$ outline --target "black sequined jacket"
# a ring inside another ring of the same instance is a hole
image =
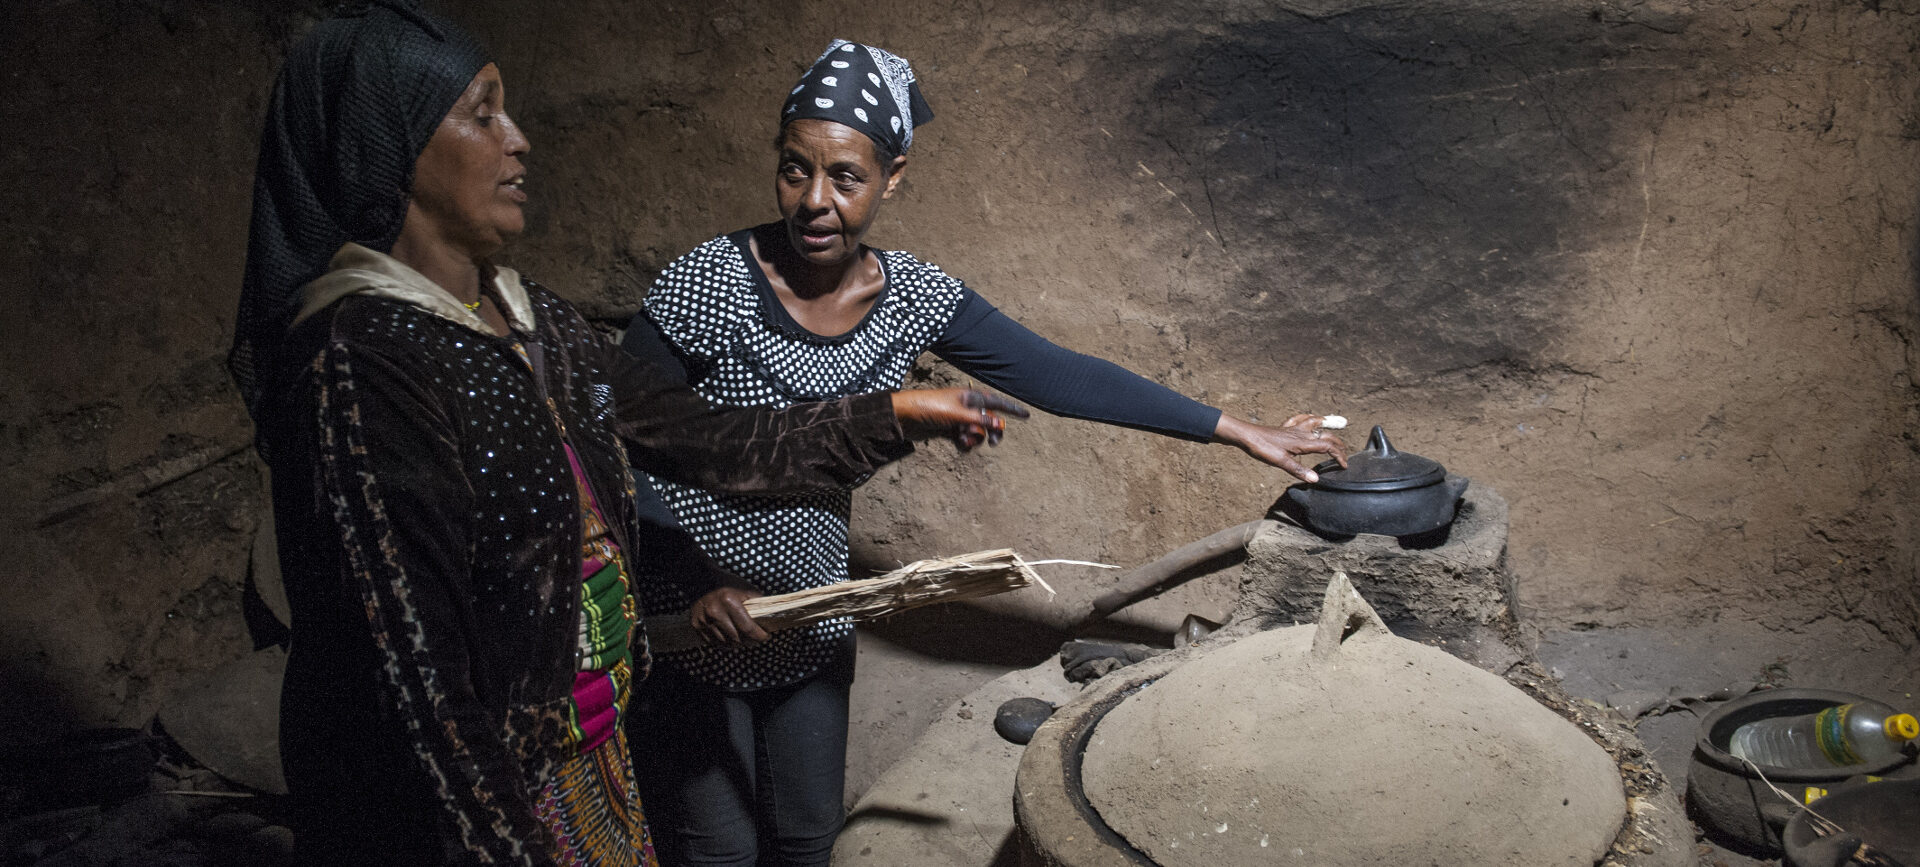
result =
[[[387,257],[348,245],[330,274],[308,288],[309,309],[279,351],[297,360],[259,413],[261,442],[270,462],[280,559],[295,622],[282,701],[281,748],[302,849],[317,863],[543,863],[547,844],[530,804],[556,763],[574,670],[580,587],[580,505],[561,442],[572,444],[619,542],[636,538],[627,456],[649,473],[726,490],[777,492],[846,487],[910,451],[884,394],[778,410],[713,410],[702,398],[606,341],[564,300],[502,268],[493,288],[514,327],[513,338],[494,337],[444,293]]]

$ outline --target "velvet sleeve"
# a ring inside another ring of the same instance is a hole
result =
[[[697,598],[722,586],[723,572],[678,520],[653,487],[643,481],[636,485],[634,503],[640,537],[635,540],[659,562],[675,564],[679,567],[659,570],[661,576],[680,585],[687,598]],[[654,362],[662,376],[675,383],[687,385],[688,377],[685,363],[664,338],[645,311],[635,314],[619,346],[628,353]]]
[[[654,367],[663,379],[677,385],[691,385],[688,361],[665,336],[646,310],[642,310],[633,316],[623,334],[620,346],[622,350]]]
[[[1210,442],[1222,412],[1181,395],[1111,362],[1065,349],[1021,326],[971,290],[964,290],[962,301],[941,339],[932,346],[933,353],[969,374],[1033,406],[1056,415],[1122,426],[1200,442]]]
[[[320,355],[315,367],[321,494],[334,510],[348,579],[356,586],[379,657],[382,692],[407,724],[415,760],[440,793],[449,838],[460,840],[464,851],[448,852],[449,863],[548,864],[546,831],[537,818],[519,763],[502,736],[504,725],[477,700],[470,674],[468,591],[468,519],[472,496],[456,446],[454,418],[403,366],[372,351],[335,344]]]
[[[686,384],[685,370],[671,363],[671,350],[628,352],[607,341],[596,341],[602,369],[609,372],[616,404],[616,424],[635,466],[661,478],[701,488],[740,493],[785,494],[856,487],[884,465],[914,451],[895,417],[889,393],[872,393],[830,401],[797,404],[781,410],[767,407],[716,408]]]

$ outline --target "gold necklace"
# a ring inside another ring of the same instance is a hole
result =
[[[479,309],[486,298],[486,284],[484,274],[477,280],[476,293],[476,299],[473,303],[459,302],[471,313],[478,314]]]

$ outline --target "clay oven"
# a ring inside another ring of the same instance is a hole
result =
[[[1025,863],[1046,865],[1427,864],[1687,864],[1692,839],[1672,792],[1628,729],[1565,696],[1516,643],[1511,578],[1505,567],[1506,506],[1496,493],[1470,490],[1450,534],[1416,548],[1384,535],[1332,540],[1280,522],[1253,539],[1241,603],[1230,626],[1207,639],[1104,677],[1039,728],[1021,761],[1014,798]]]

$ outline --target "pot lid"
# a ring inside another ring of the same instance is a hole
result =
[[[1442,481],[1446,475],[1444,467],[1434,459],[1395,450],[1381,426],[1377,425],[1372,428],[1366,449],[1348,456],[1348,467],[1343,468],[1335,461],[1326,461],[1314,468],[1319,477],[1314,487],[1330,490],[1375,492],[1400,490],[1425,486]]]
[[[1296,863],[1340,867],[1385,864],[1468,864],[1595,865],[1608,851],[1625,817],[1627,803],[1618,768],[1605,750],[1576,726],[1503,679],[1437,649],[1393,636],[1342,573],[1335,573],[1318,624],[1257,632],[1198,655],[1119,701],[1092,725],[1078,774],[1086,803],[1148,863],[1171,867]]]

